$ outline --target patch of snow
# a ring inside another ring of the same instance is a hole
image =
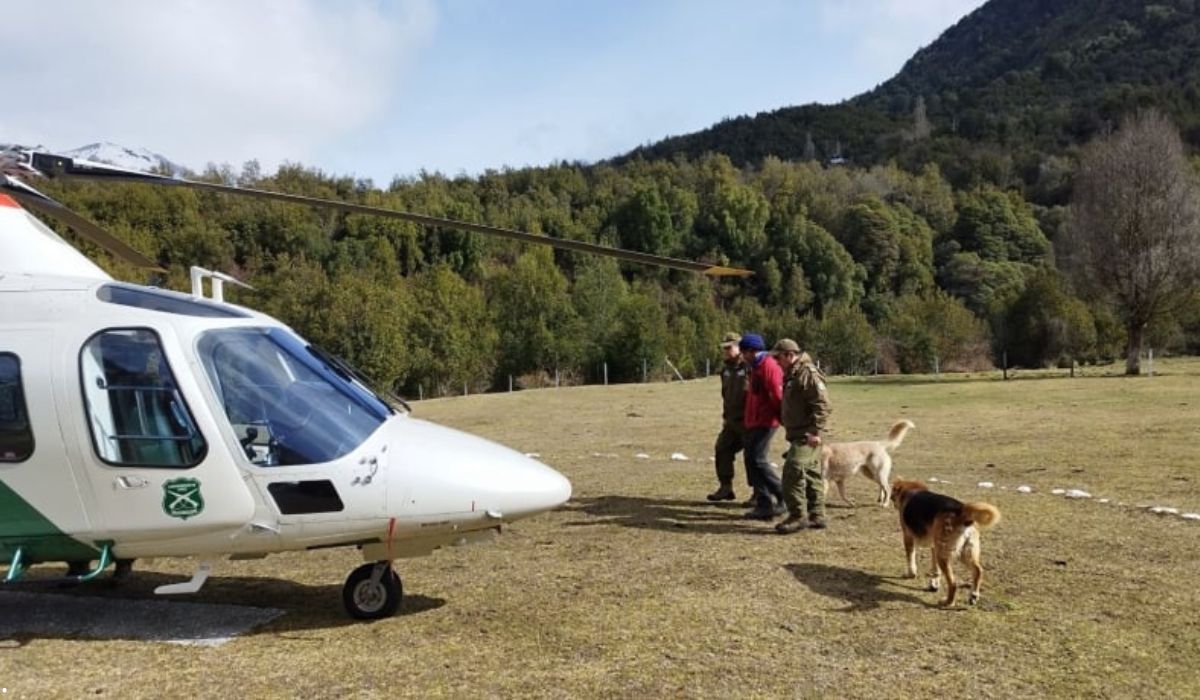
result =
[[[939,483],[939,479],[936,477],[929,477],[928,480],[929,483]]]
[[[1176,515],[1180,512],[1177,508],[1160,506],[1156,506],[1149,509],[1151,513],[1162,515]]]
[[[71,158],[109,164],[117,167],[144,172],[166,172],[174,176],[183,175],[187,169],[157,153],[144,148],[132,148],[108,142],[90,144],[60,153]]]
[[[1078,489],[1070,489],[1065,494],[1065,498],[1076,499],[1088,499],[1093,498],[1091,494],[1085,491]]]
[[[1024,494],[1028,494],[1033,492],[1033,490],[1030,486],[1026,485],[1022,485],[1017,487],[1017,491]]]
[[[531,458],[540,458],[540,453],[534,452],[527,452],[524,456]]]
[[[673,461],[689,461],[689,459],[684,453],[676,452],[671,454],[670,459]]]
[[[994,483],[989,481],[981,481],[976,485],[980,488],[987,488],[989,489],[994,487]]]
[[[1186,520],[1195,521],[1200,521],[1200,513],[1183,513],[1180,517]]]
[[[1106,498],[1102,498],[1097,500],[1097,502],[1102,504],[1106,504],[1110,503],[1110,499]]]
[[[1065,494],[1065,490],[1061,488],[1056,488],[1051,490],[1051,494],[1054,495],[1061,495]]]
[[[645,453],[637,453],[633,456],[637,459],[650,459],[650,455],[649,455]]]

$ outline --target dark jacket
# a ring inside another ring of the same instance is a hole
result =
[[[745,364],[740,357],[732,361],[726,361],[720,374],[721,378],[721,393],[723,401],[723,420],[725,424],[739,428],[743,427],[743,418],[745,406],[745,396],[748,374]]]
[[[823,374],[815,367],[808,353],[802,353],[790,369],[785,377],[781,410],[781,422],[786,432],[787,441],[802,440],[806,434],[819,435],[825,428],[831,409]]]

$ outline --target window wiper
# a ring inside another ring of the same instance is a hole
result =
[[[340,376],[345,380],[358,383],[373,395],[390,410],[394,411],[392,403],[374,388],[375,384],[360,371],[347,361],[311,343],[307,348],[312,354],[320,360],[332,371]],[[411,407],[404,399],[392,392],[388,392],[387,396],[400,404],[406,412],[412,413]]]

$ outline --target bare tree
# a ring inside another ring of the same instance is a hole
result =
[[[1144,335],[1149,322],[1173,312],[1200,284],[1200,189],[1187,162],[1177,129],[1166,116],[1152,109],[1126,119],[1118,131],[1096,139],[1083,150],[1074,188],[1069,222],[1060,257],[1080,287],[1099,299],[1113,302],[1127,330],[1126,374],[1139,374]]]
[[[913,112],[913,128],[911,134],[911,138],[915,140],[922,140],[928,138],[933,130],[928,118],[924,97],[918,95]]]

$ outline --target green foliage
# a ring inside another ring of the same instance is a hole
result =
[[[1024,290],[1006,311],[1007,343],[1005,347],[1010,365],[1041,367],[1060,364],[1074,360],[1090,360],[1095,357],[1097,336],[1096,322],[1086,304],[1066,292],[1058,274],[1050,270],[1041,270],[1028,279]]]
[[[668,343],[668,333],[667,320],[660,301],[652,290],[636,289],[622,299],[618,307],[618,317],[615,329],[609,340],[606,354],[609,358],[609,381],[641,381],[643,374],[643,364],[655,373],[662,366]]]
[[[186,290],[188,265],[197,264],[229,272],[259,287],[259,292],[228,291],[233,298],[270,313],[388,384],[428,395],[507,385],[507,376],[549,375],[598,381],[607,362],[611,381],[641,380],[643,355],[656,375],[667,355],[686,377],[698,375],[718,356],[718,339],[726,330],[759,331],[770,340],[792,336],[839,373],[873,369],[878,328],[885,368],[928,370],[936,353],[943,368],[986,364],[985,323],[990,325],[997,353],[1017,343],[1022,362],[1051,363],[1065,352],[1105,359],[1123,333],[1104,306],[1083,307],[1066,288],[1043,300],[1026,280],[1051,270],[1050,237],[1060,246],[1068,197],[1075,182],[1075,153],[1070,149],[1048,155],[1042,138],[1022,140],[1028,125],[1021,120],[1000,128],[968,94],[958,77],[956,92],[909,87],[890,93],[884,109],[869,98],[853,105],[796,108],[806,126],[773,134],[784,140],[812,135],[809,158],[795,162],[763,152],[746,161],[731,151],[665,159],[632,158],[598,165],[563,164],[450,178],[432,172],[395,180],[385,189],[291,165],[268,177],[252,162],[237,176],[227,167],[200,176],[215,181],[330,198],[749,268],[754,278],[718,281],[570,252],[557,252],[441,227],[172,189],[48,181],[47,191],[152,257],[169,270],[161,284]],[[1200,345],[1200,324],[1181,314],[1150,330],[1152,338],[1182,349]],[[143,280],[141,273],[82,242],[81,247],[118,277]],[[1070,51],[1046,64],[1061,72],[1080,71],[1081,57]],[[922,97],[930,131],[917,139],[913,120]],[[853,161],[849,167],[822,166],[840,145]],[[756,120],[740,118],[723,125],[748,135]],[[784,141],[750,139],[738,147],[771,149]],[[1102,40],[1088,50],[1111,51],[1116,44]],[[1088,317],[1096,340],[1086,348]],[[1059,322],[1070,332],[1049,332]]]
[[[536,371],[576,367],[582,359],[582,323],[568,295],[568,281],[554,264],[552,251],[547,248],[535,248],[521,255],[512,267],[495,269],[487,281],[489,315],[498,331],[500,359],[497,365],[497,386],[505,384],[507,376],[517,376]]]
[[[952,232],[953,240],[959,244],[961,250],[978,254],[982,259],[990,261],[1011,261],[1034,263],[1044,260],[1050,249],[1049,242],[1041,231],[1029,205],[1016,193],[1005,193],[992,186],[985,186],[974,190],[959,192],[957,205],[958,218]]]
[[[696,224],[696,240],[691,250],[694,254],[712,255],[717,259],[743,260],[753,257],[765,243],[765,229],[769,212],[769,206],[764,196],[757,190],[740,182],[738,173],[726,157],[718,156],[702,160],[699,164],[699,208]]]
[[[670,255],[678,245],[678,235],[675,229],[668,204],[660,194],[657,187],[651,184],[641,184],[613,214],[612,224],[617,229],[621,246],[629,249],[661,255]]]
[[[986,328],[960,301],[941,291],[922,296],[909,295],[896,299],[880,329],[880,335],[891,358],[902,372],[930,372],[935,370],[972,369],[990,366],[988,355],[988,338]]]
[[[486,303],[481,291],[467,283],[446,265],[440,265],[415,276],[412,281],[412,291],[418,313],[414,316],[411,333],[414,351],[414,370],[405,385],[410,396],[419,392],[413,390],[420,385],[427,396],[461,392],[463,385],[477,388],[488,385],[496,364],[497,334],[488,316]]]
[[[877,354],[877,343],[875,333],[863,311],[856,306],[841,304],[829,309],[816,327],[814,348],[816,357],[827,374],[862,374],[874,371]]]

